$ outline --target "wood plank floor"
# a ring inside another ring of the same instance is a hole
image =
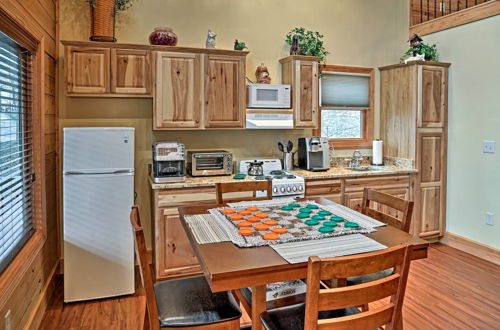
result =
[[[403,313],[405,329],[500,329],[500,266],[491,263],[445,245],[435,244],[429,250],[429,258],[412,263]],[[44,316],[40,329],[86,329],[140,329],[145,303],[142,289],[132,296],[81,303],[63,304],[62,281],[59,280],[57,295]],[[244,322],[248,323],[248,316],[244,316]]]

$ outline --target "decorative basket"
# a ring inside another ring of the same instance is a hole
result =
[[[115,0],[95,0],[95,8],[91,7],[91,35],[90,40],[94,41],[109,42],[116,42],[115,33]]]

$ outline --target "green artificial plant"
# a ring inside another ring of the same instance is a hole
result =
[[[125,11],[126,10],[132,6],[132,4],[133,0],[115,0],[115,12]],[[96,6],[96,0],[86,0],[92,8],[95,8]]]
[[[413,46],[410,46],[410,47],[403,55],[400,59],[402,63],[403,61],[409,57],[415,56],[418,54],[422,54],[425,56],[425,60],[428,61],[439,61],[439,54],[438,54],[436,45],[434,43],[431,47],[422,41],[417,44]]]
[[[298,39],[299,55],[315,56],[320,57],[322,62],[325,63],[326,61],[326,57],[329,53],[324,47],[322,39],[324,36],[318,32],[309,31],[302,27],[298,28],[295,28],[288,32],[285,40],[288,45],[292,46],[294,36],[297,36]]]

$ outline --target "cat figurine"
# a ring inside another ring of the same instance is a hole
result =
[[[408,58],[404,60],[405,64],[406,64],[411,61],[425,61],[425,54],[415,54],[417,55]]]
[[[216,33],[211,31],[212,30],[208,30],[208,32],[206,42],[206,48],[211,49],[215,49],[215,38],[217,35]]]

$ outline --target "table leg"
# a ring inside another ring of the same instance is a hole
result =
[[[262,325],[260,319],[260,314],[266,310],[266,288],[265,284],[260,286],[253,286],[252,289],[252,330],[262,330]]]

